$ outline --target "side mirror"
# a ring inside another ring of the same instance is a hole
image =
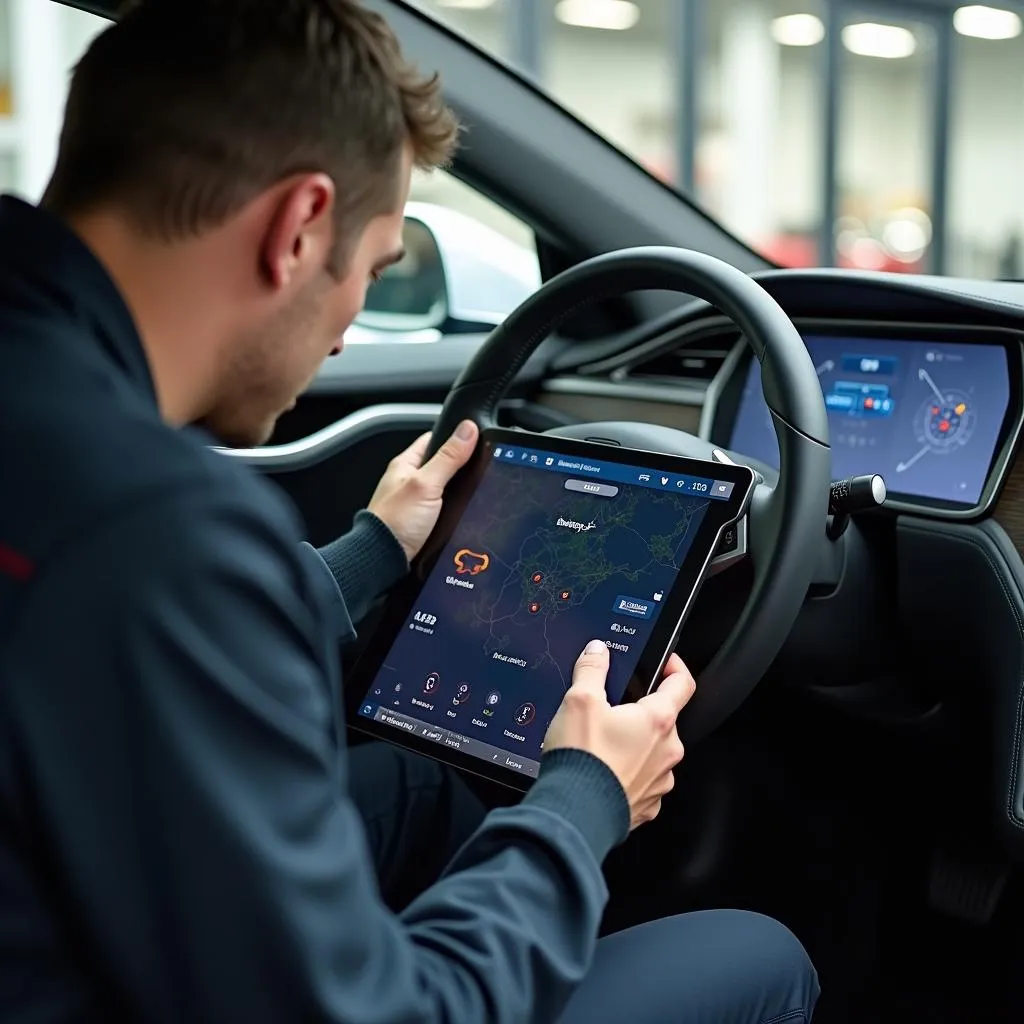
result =
[[[441,329],[447,317],[448,305],[444,264],[438,243],[430,229],[419,220],[406,216],[403,229],[404,258],[385,271],[381,279],[368,289],[364,308],[356,322],[364,328],[385,333],[403,333]]]
[[[450,334],[488,333],[542,284],[537,254],[477,220],[455,210],[433,204],[414,202],[407,204],[403,233],[406,255],[368,289],[365,306],[345,340],[359,342],[431,342]]]

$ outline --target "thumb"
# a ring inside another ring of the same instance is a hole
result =
[[[602,640],[591,640],[577,661],[573,673],[573,687],[579,688],[605,696],[605,685],[609,667],[610,656],[608,646]]]
[[[472,420],[464,420],[458,426],[455,431],[429,461],[421,467],[420,476],[426,482],[435,486],[438,490],[442,490],[455,474],[460,469],[467,463],[475,448],[480,430]]]

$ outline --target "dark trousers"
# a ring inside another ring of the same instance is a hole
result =
[[[561,1024],[746,1024],[803,1024],[810,1019],[819,992],[816,973],[801,944],[784,926],[769,918],[748,912],[725,910],[673,916],[610,935],[599,941],[593,971],[571,998]],[[434,882],[453,855],[478,825],[485,813],[483,805],[458,776],[434,762],[379,743],[351,750],[352,793],[365,822],[384,898],[396,911]]]

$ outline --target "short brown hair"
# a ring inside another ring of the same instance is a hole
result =
[[[405,144],[411,145],[415,165],[426,170],[448,162],[459,134],[456,120],[442,99],[437,75],[425,77],[403,58],[395,35],[381,16],[364,8],[358,0],[133,0],[118,21],[96,38],[73,72],[55,171],[42,204],[65,217],[111,203],[127,211],[142,231],[170,240],[192,236],[223,222],[266,189],[295,173],[325,172],[337,183],[338,239],[340,249],[375,216],[393,208],[398,199],[400,161]]]

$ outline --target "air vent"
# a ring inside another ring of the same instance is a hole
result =
[[[684,347],[671,351],[662,353],[636,365],[628,371],[628,378],[635,379],[656,380],[661,383],[700,384],[708,385],[721,368],[727,356],[727,352],[719,349],[705,349]]]

